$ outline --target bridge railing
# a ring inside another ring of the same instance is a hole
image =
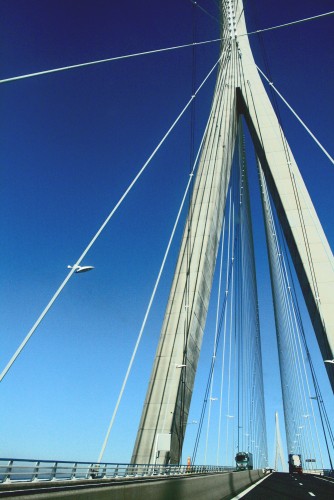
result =
[[[121,463],[102,463],[66,461],[0,458],[0,483],[19,482],[53,481],[70,480],[85,480],[153,476],[180,475],[192,473],[198,474],[202,473],[206,474],[211,473],[234,471],[234,467],[226,466],[186,465],[133,464]]]

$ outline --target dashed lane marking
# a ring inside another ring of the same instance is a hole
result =
[[[315,497],[316,495],[312,492],[308,492],[310,496],[311,496]]]
[[[333,483],[333,481],[329,479],[324,478],[319,476],[314,476],[315,478],[320,479],[327,482]]]

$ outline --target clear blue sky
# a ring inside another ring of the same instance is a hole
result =
[[[73,264],[191,95],[192,49],[181,50],[99,65],[0,85],[1,235],[1,369],[3,368],[68,272],[67,265]],[[96,267],[91,273],[73,276],[62,294],[0,386],[0,448],[2,456],[86,460],[97,458],[161,261],[188,176],[190,157],[190,116],[188,112],[83,262]],[[1,78],[9,77],[99,59],[192,42],[192,3],[188,0],[155,1],[65,0],[0,0]],[[326,148],[332,148],[334,103],[332,94],[334,79],[333,16],[263,34],[272,80]],[[129,461],[156,346],[178,246],[176,242],[165,274],[105,456],[106,461]],[[334,245],[333,167],[282,106],[281,110],[284,128],[331,245]],[[262,334],[268,429],[269,458],[272,454],[274,413],[278,408],[283,426],[271,303],[266,282],[269,278],[261,244],[264,229],[256,224],[255,236],[260,245],[258,252]],[[260,29],[333,10],[332,1],[246,1],[249,30]],[[197,145],[209,112],[214,76],[197,98],[195,139]],[[196,82],[200,83],[218,57],[217,43],[197,48]],[[211,18],[198,10],[196,40],[206,40],[218,37],[218,24]],[[323,392],[333,406],[332,395],[320,362],[319,377],[323,382]],[[251,39],[259,67],[266,69],[257,38]],[[216,16],[213,0],[198,0],[200,5]],[[206,378],[207,368],[199,368],[196,387]],[[200,403],[194,403],[190,417],[197,420]],[[204,343],[203,360],[212,347]],[[253,205],[256,216],[261,206]],[[202,394],[196,389],[194,399]]]

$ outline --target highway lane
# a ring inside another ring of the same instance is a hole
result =
[[[310,500],[313,498],[317,500],[325,500],[334,499],[334,482],[323,478],[319,476],[315,476],[307,474],[273,473],[250,491],[245,494],[242,493],[235,497],[235,499],[252,500],[273,500],[306,499]]]

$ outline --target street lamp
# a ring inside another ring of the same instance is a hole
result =
[[[70,269],[75,269],[74,273],[81,273],[89,271],[95,268],[93,267],[95,266],[79,266],[81,265],[72,266],[68,265],[67,268]]]

